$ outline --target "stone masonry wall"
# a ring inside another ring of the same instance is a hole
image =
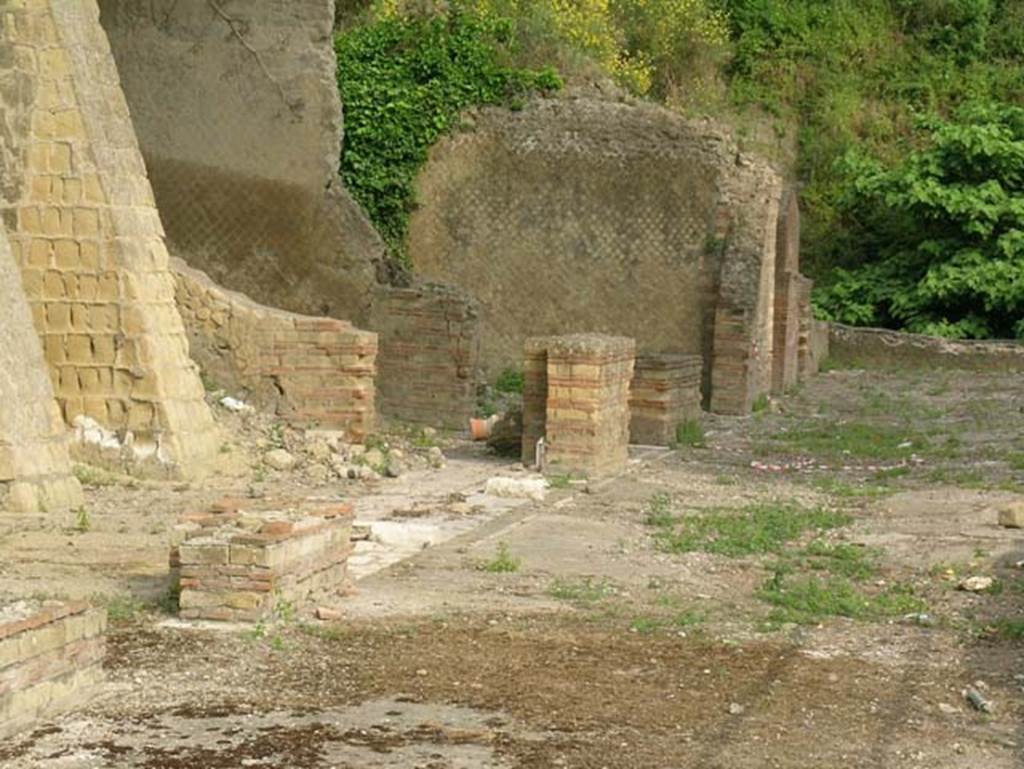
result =
[[[411,422],[464,430],[475,409],[479,342],[479,306],[460,292],[437,285],[421,285],[409,288],[381,287],[378,292],[370,325],[378,331],[380,342],[378,389],[381,411],[387,415]]]
[[[960,369],[1003,372],[1024,372],[1024,342],[1012,340],[951,340],[884,329],[857,328],[831,322],[829,328],[828,358],[842,365],[883,368]]]
[[[4,405],[0,410],[0,511],[28,512],[69,510],[82,504],[81,489],[71,473],[66,431],[55,401],[48,372],[28,305],[22,289],[19,270],[13,259],[2,226],[0,226],[0,399]]]
[[[186,476],[206,471],[219,443],[195,366],[188,358],[187,341],[176,307],[162,230],[115,67],[94,1],[25,0],[3,10],[3,45],[13,53],[0,61],[0,139],[3,164],[0,206],[49,366],[59,405],[67,423],[82,414],[113,430],[131,434],[139,467]]]
[[[738,373],[719,378],[719,388],[739,390],[738,410],[770,386],[775,238],[782,181],[770,167],[738,152],[734,141],[711,124],[689,122],[665,109],[571,96],[560,99],[535,99],[518,113],[489,107],[468,116],[469,128],[439,142],[418,182],[418,207],[411,220],[410,253],[418,274],[463,288],[481,305],[481,366],[489,379],[518,362],[525,337],[591,331],[635,337],[640,353],[671,352],[700,355],[711,361],[715,343],[716,312],[722,308],[739,318],[737,344],[730,348]],[[714,357],[730,366],[730,358],[724,353]]]
[[[252,2],[248,0],[99,0],[103,24],[111,41],[172,252],[229,289],[241,291],[261,303],[311,315],[332,315],[365,325],[376,274],[384,255],[384,245],[358,206],[350,198],[337,175],[343,126],[332,41],[334,6],[333,0],[290,0],[286,2]]]
[[[190,338],[192,355],[208,379],[264,409],[271,411],[296,424],[344,430],[348,441],[360,443],[374,430],[377,335],[354,328],[349,322],[328,318],[303,316],[260,306],[244,295],[223,290],[202,273],[176,259],[171,261],[177,289],[177,302]]]
[[[105,633],[107,617],[105,610],[92,609],[84,602],[38,604],[34,602],[0,603],[0,740],[28,728],[37,720],[85,703],[91,690],[103,679],[102,662],[105,652]]]

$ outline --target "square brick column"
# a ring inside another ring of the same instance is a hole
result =
[[[636,342],[630,338],[595,335],[571,335],[547,339],[546,467],[554,471],[576,473],[591,476],[611,474],[624,469],[628,458],[629,428],[629,391],[633,373]]]
[[[523,423],[522,450],[522,460],[525,465],[531,466],[537,463],[536,448],[538,440],[545,436],[546,430],[548,390],[548,349],[549,338],[545,337],[529,338],[525,343],[524,358]]]
[[[701,411],[701,382],[703,362],[702,356],[675,354],[637,356],[631,388],[629,406],[631,414],[630,435],[632,443],[648,445],[669,446],[675,439],[678,426],[685,421],[699,418]]]

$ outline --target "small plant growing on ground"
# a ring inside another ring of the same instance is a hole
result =
[[[646,511],[645,524],[661,528],[669,527],[674,523],[675,519],[673,513],[673,501],[671,496],[664,492],[656,492],[646,504]]]
[[[603,599],[617,594],[617,588],[609,581],[605,579],[598,580],[591,577],[586,577],[578,582],[561,578],[555,579],[548,591],[549,595],[557,599],[581,603],[594,603]]]
[[[705,436],[703,426],[699,420],[694,419],[684,421],[677,426],[675,437],[675,446],[679,447],[696,448],[706,448]]]
[[[777,570],[766,582],[758,594],[760,598],[775,607],[768,619],[770,624],[794,623],[799,624],[816,624],[826,617],[841,616],[858,620],[872,620],[912,613],[920,613],[927,609],[927,605],[913,594],[913,590],[907,586],[897,585],[875,594],[861,590],[849,579],[839,576],[826,577],[806,576],[788,579],[786,570]]]
[[[109,620],[113,623],[124,624],[134,620],[145,611],[146,606],[141,600],[129,594],[121,594],[117,595],[99,595],[92,598],[94,604],[104,606],[107,610]]]
[[[89,511],[86,507],[82,506],[76,512],[76,521],[75,526],[76,530],[82,533],[88,532],[91,528],[91,519]]]
[[[667,552],[682,553],[700,551],[734,557],[780,552],[785,544],[798,538],[807,530],[821,531],[846,525],[852,520],[849,516],[820,508],[807,509],[791,504],[775,502],[754,504],[740,510],[716,509],[680,517],[657,533],[656,537],[659,547]]]
[[[521,566],[521,559],[513,556],[510,551],[506,542],[500,542],[497,548],[495,557],[483,565],[483,570],[490,573],[513,573],[518,571]]]

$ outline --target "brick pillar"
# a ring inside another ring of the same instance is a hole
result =
[[[631,441],[636,444],[668,446],[675,440],[678,426],[685,421],[697,418],[701,411],[701,384],[703,361],[701,356],[674,354],[637,356],[631,388],[629,405],[631,414],[630,429]]]
[[[550,338],[547,343],[547,367],[548,393],[546,423],[546,466],[555,471],[584,474],[590,476],[615,473],[625,468],[628,458],[629,430],[629,389],[633,374],[636,341],[628,338],[593,335],[572,335]]]
[[[780,394],[794,387],[798,380],[799,312],[800,290],[799,282],[800,216],[798,193],[794,190],[788,190],[781,205],[777,231],[775,287],[773,330],[772,393]]]
[[[523,432],[522,441],[522,462],[529,467],[536,463],[536,445],[539,439],[545,436],[546,432],[548,389],[548,337],[526,339],[524,350]]]

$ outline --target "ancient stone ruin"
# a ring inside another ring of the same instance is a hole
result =
[[[276,4],[106,0],[17,0],[0,8],[0,363],[0,510],[66,514],[83,504],[71,460],[158,479],[196,479],[212,473],[225,443],[205,393],[218,386],[295,426],[332,430],[358,444],[376,432],[379,415],[462,431],[477,408],[478,389],[505,367],[525,364],[523,461],[549,472],[589,476],[615,474],[626,466],[629,442],[670,445],[680,424],[698,416],[702,405],[724,414],[748,414],[758,397],[787,389],[816,369],[822,340],[810,317],[809,284],[799,273],[798,200],[769,165],[742,152],[722,130],[651,107],[586,98],[534,99],[518,114],[490,108],[472,116],[473,128],[438,145],[420,180],[421,206],[411,222],[412,275],[397,273],[378,234],[337,177],[344,133],[331,46],[333,3],[314,0]],[[171,569],[178,576],[182,618],[257,622],[309,606],[346,588],[352,509],[334,500],[249,501],[187,515],[175,531]],[[73,603],[0,609],[0,724],[14,729],[69,701],[97,678],[105,615]]]
[[[106,610],[90,608],[86,602],[32,601],[0,601],[0,740],[32,725],[36,720],[85,704],[92,689],[104,678],[101,665],[105,652]]]

